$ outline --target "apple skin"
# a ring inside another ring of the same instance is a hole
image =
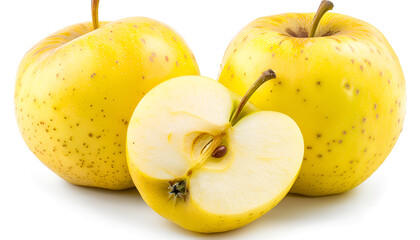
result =
[[[341,193],[357,186],[367,179],[383,162],[393,148],[402,129],[406,108],[406,92],[404,76],[397,56],[383,35],[376,28],[365,22],[342,14],[328,13],[322,18],[315,37],[307,39],[314,13],[290,13],[259,18],[248,25],[233,39],[224,56],[218,80],[224,85],[238,94],[244,94],[253,81],[262,70],[270,68],[277,72],[277,81],[268,82],[252,97],[251,102],[258,108],[264,110],[274,110],[287,114],[297,122],[303,134],[305,142],[305,154],[301,171],[291,192],[311,196],[318,196]]]
[[[126,189],[134,186],[127,168],[125,153],[125,138],[129,119],[137,104],[146,93],[156,85],[170,78],[185,75],[199,75],[199,70],[193,54],[184,41],[176,32],[164,24],[151,19],[140,17],[134,17],[112,22],[101,22],[101,27],[93,31],[92,23],[88,22],[70,26],[59,31],[41,41],[26,53],[19,67],[15,89],[15,111],[20,132],[31,151],[49,168],[62,178],[73,184],[111,189]]]

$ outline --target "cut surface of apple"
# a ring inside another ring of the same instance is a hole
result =
[[[204,232],[217,232],[230,230],[244,225],[254,220],[275,206],[289,191],[299,171],[303,156],[303,139],[299,128],[292,119],[282,113],[267,111],[258,111],[248,103],[242,110],[239,121],[232,126],[231,121],[232,114],[238,106],[240,98],[215,80],[197,76],[186,76],[176,78],[163,83],[150,91],[138,105],[129,124],[127,136],[127,156],[131,175],[144,200],[158,213],[183,227],[193,231]],[[227,150],[225,155],[218,158],[212,157],[212,153],[222,144]]]

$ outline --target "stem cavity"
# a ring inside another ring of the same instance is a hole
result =
[[[332,2],[331,1],[323,0],[320,4],[320,5],[316,13],[312,22],[311,30],[309,36],[309,38],[314,37],[320,21],[323,16],[327,11],[332,10],[334,6]]]

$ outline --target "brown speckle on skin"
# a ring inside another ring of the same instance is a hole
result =
[[[362,72],[363,72],[364,68],[363,69],[363,65],[360,65],[359,67]]]
[[[351,59],[352,64],[356,63],[355,62],[354,59]]]
[[[166,62],[170,61],[169,60],[168,56],[165,56],[165,57]]]
[[[350,90],[350,85],[351,84],[347,83],[344,85],[345,89]]]

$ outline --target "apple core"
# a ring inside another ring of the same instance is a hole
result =
[[[230,123],[226,127],[221,133],[215,136],[207,133],[198,134],[194,132],[192,136],[185,137],[188,139],[195,136],[192,146],[192,156],[193,167],[187,172],[187,176],[181,178],[177,180],[172,180],[168,181],[169,187],[169,194],[177,199],[179,197],[186,194],[188,191],[188,177],[194,172],[206,163],[210,156],[214,158],[221,158],[225,156],[228,150],[227,145],[221,145],[230,129],[239,121],[241,112],[252,95],[260,86],[269,80],[276,78],[276,73],[270,69],[263,72],[261,75],[249,89],[244,96],[230,119]]]

